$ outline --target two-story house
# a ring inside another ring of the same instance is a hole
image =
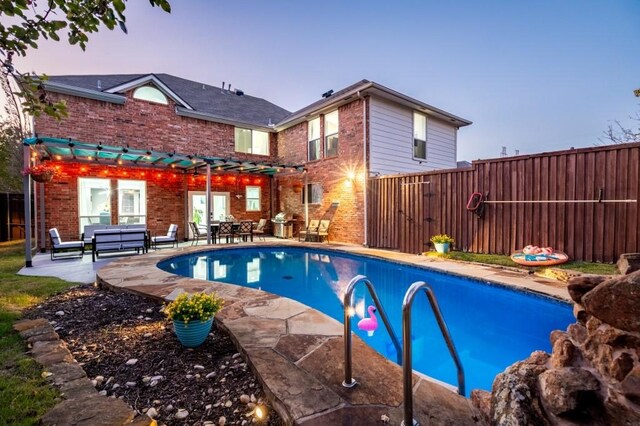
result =
[[[363,80],[337,92],[327,91],[321,100],[293,113],[267,101],[228,87],[216,87],[164,74],[110,75],[54,76],[43,84],[51,99],[66,101],[69,114],[61,122],[44,115],[35,120],[34,127],[37,137],[30,140],[34,161],[47,160],[59,171],[54,180],[36,193],[45,212],[39,223],[42,229],[57,227],[63,236],[76,237],[88,223],[145,223],[149,229],[162,232],[172,223],[179,224],[179,237],[186,238],[187,222],[202,218],[206,204],[207,168],[210,173],[209,185],[213,219],[233,214],[237,218],[256,220],[273,217],[279,211],[302,218],[321,218],[331,208],[330,240],[361,244],[366,241],[366,177],[456,167],[457,130],[471,122],[373,82]]]

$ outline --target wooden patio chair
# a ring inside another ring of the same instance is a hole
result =
[[[250,237],[251,242],[253,242],[253,222],[251,221],[241,221],[236,236],[237,234],[238,238],[242,238],[242,241],[247,242]]]
[[[329,241],[328,237],[328,233],[331,221],[329,220],[321,220],[319,225],[316,231],[311,233],[310,235],[315,237],[321,242],[325,239],[328,243]]]
[[[313,219],[311,220],[310,220],[309,224],[305,230],[301,230],[298,235],[299,237],[299,241],[301,241],[303,236],[305,241],[309,241],[310,236],[317,232],[320,222],[319,220]]]
[[[235,235],[233,227],[234,223],[230,221],[221,221],[218,226],[218,231],[217,236],[221,242],[222,237],[226,237],[227,244],[231,242],[232,244],[234,241],[234,237]]]
[[[253,234],[255,234],[264,241],[265,239],[264,234],[265,236],[265,232],[264,228],[266,227],[267,221],[266,219],[262,218],[261,218],[258,223],[256,227],[253,231]]]

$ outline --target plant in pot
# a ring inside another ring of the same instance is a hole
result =
[[[293,191],[297,193],[299,193],[301,192],[303,188],[303,184],[301,182],[295,181],[297,182],[293,182],[292,187]]]
[[[41,164],[25,168],[22,172],[22,176],[30,176],[34,181],[42,183],[50,182],[56,174],[56,170],[54,167],[47,164]]]
[[[222,308],[224,301],[214,293],[209,294],[205,293],[196,293],[190,296],[186,293],[182,293],[173,301],[166,305],[164,311],[168,318],[173,320],[174,330],[181,344],[186,347],[193,348],[202,344],[206,339],[212,326],[214,315]]]
[[[448,253],[450,249],[450,245],[454,243],[454,239],[446,234],[436,235],[432,236],[430,240],[434,245],[438,253]]]

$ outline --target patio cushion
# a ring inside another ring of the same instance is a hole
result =
[[[68,242],[62,242],[58,244],[54,245],[56,249],[64,249],[81,248],[85,245],[83,241],[70,241]]]
[[[153,241],[156,242],[174,242],[175,240],[175,238],[174,237],[164,236],[156,236],[158,237],[153,237]]]
[[[53,245],[56,247],[61,243],[61,241],[59,233],[56,227],[49,230],[49,231]]]
[[[176,239],[177,229],[178,231],[178,226],[175,224],[171,224],[169,228],[166,236],[172,239]]]

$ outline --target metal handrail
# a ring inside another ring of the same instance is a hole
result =
[[[465,380],[463,367],[458,355],[454,344],[440,310],[434,293],[430,286],[424,281],[419,281],[413,283],[407,291],[404,298],[402,310],[403,324],[403,386],[404,408],[404,419],[401,425],[408,426],[419,424],[413,419],[413,393],[412,370],[411,323],[411,307],[416,294],[422,289],[427,296],[441,331],[457,369],[458,387],[458,392],[461,396],[465,394]]]
[[[353,300],[352,296],[356,285],[361,281],[365,283],[370,294],[396,349],[398,365],[402,365],[402,350],[398,339],[389,321],[385,311],[370,280],[366,276],[358,275],[349,282],[346,288],[343,301],[344,309],[344,351],[345,355],[344,376],[343,386],[347,388],[353,388],[357,383],[352,377],[352,350],[351,327],[351,313],[353,309]]]

